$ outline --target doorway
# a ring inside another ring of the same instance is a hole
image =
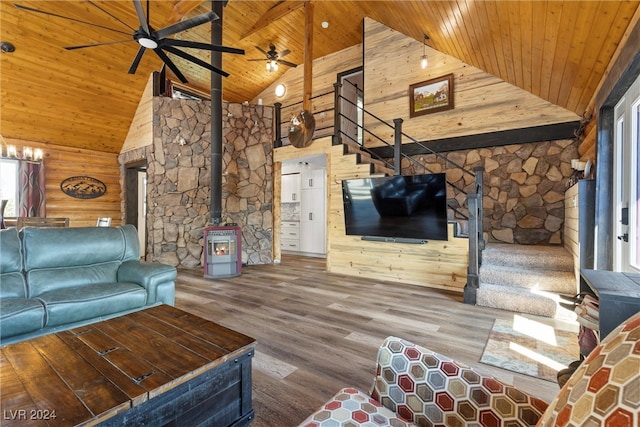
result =
[[[126,166],[124,191],[125,207],[125,223],[134,225],[137,229],[140,246],[140,255],[141,259],[146,259],[147,240],[146,231],[146,214],[147,210],[146,199],[146,175],[147,165],[146,161],[131,163]]]
[[[640,186],[640,174],[638,170],[640,166],[640,77],[638,77],[624,95],[615,108],[614,147],[614,195],[615,199],[613,217],[614,221],[615,241],[613,255],[613,266],[615,271],[634,272],[640,272],[640,220],[639,216]]]
[[[338,74],[338,83],[341,84],[340,91],[341,133],[339,137],[358,144],[363,145],[363,134],[364,116],[363,112],[364,104],[363,94],[364,86],[363,73],[362,66],[354,69]]]

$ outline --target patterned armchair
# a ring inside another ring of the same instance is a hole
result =
[[[520,391],[493,378],[480,375],[468,367],[424,348],[396,337],[388,337],[378,351],[376,375],[370,396],[353,388],[342,389],[320,409],[300,424],[305,427],[354,426],[457,426],[472,425],[495,426],[595,426],[636,427],[640,424],[640,313],[637,313],[609,334],[581,365],[550,404]]]

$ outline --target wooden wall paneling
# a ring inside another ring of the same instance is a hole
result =
[[[273,208],[272,211],[273,215],[272,242],[272,253],[274,262],[279,263],[281,260],[281,252],[282,218],[281,210],[282,200],[282,182],[281,178],[282,174],[282,161],[276,162],[274,160],[273,171],[273,195],[272,204]]]
[[[358,236],[346,236],[345,231],[342,192],[342,180],[372,176],[370,164],[356,164],[356,154],[343,154],[343,146],[331,146],[331,137],[315,140],[310,146],[300,149],[290,146],[274,149],[274,163],[306,156],[321,154],[327,154],[328,196],[327,234],[327,269],[332,272],[357,276],[375,278],[461,292],[466,282],[466,275],[468,256],[468,239],[453,237],[453,225],[449,224],[449,241],[434,241],[421,245],[364,241]],[[274,245],[280,245],[279,236],[274,232]]]
[[[426,73],[418,68],[416,58],[420,58],[422,44],[370,19],[365,19],[365,30],[364,87],[365,108],[373,114],[390,123],[395,117],[404,119],[403,132],[419,140],[427,140],[512,129],[577,120],[577,115],[458,60],[432,49],[428,51],[430,63]],[[408,85],[454,72],[454,92],[455,108],[448,111],[409,118]],[[370,117],[365,117],[365,123],[372,132],[392,142],[392,131],[385,125],[375,125]],[[367,136],[366,145],[371,147],[383,144]],[[393,52],[395,60],[390,60],[388,52]]]
[[[127,136],[124,142],[121,152],[125,152],[152,144],[153,140],[153,84],[154,76],[151,74],[146,85],[128,131]]]
[[[579,265],[578,260],[579,253],[578,224],[579,217],[578,202],[578,185],[574,185],[566,191],[564,198],[565,212],[564,231],[564,247],[574,256],[574,266]]]

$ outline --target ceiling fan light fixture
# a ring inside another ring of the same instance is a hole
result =
[[[276,60],[269,60],[266,65],[266,67],[267,71],[272,72],[277,71],[278,69],[278,64]]]
[[[137,39],[137,42],[142,46],[149,49],[155,49],[158,47],[158,43],[154,40],[150,38],[145,37],[141,37]]]

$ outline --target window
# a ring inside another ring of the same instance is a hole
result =
[[[0,159],[0,199],[4,200],[8,200],[4,213],[5,216],[9,217],[13,217],[17,216],[18,208],[18,161],[11,159]]]

